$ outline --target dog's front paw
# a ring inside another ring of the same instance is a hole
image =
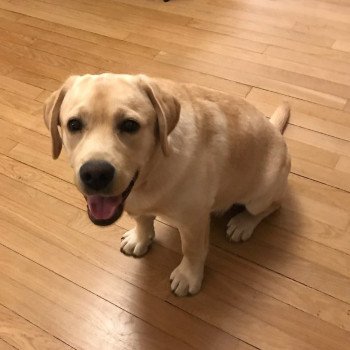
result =
[[[184,258],[183,259],[179,266],[172,272],[170,277],[171,285],[171,290],[178,296],[185,296],[189,294],[193,295],[194,294],[198,293],[201,287],[203,277],[203,273],[204,265],[200,263],[198,266],[189,263],[189,261]]]
[[[139,234],[135,228],[126,232],[122,237],[121,246],[121,250],[124,254],[139,257],[146,254],[153,240],[154,236],[154,231],[150,234]]]

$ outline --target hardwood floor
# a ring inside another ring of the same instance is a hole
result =
[[[350,0],[173,0],[167,3],[160,0],[0,0],[0,349],[96,349],[100,350],[113,349],[288,349],[349,350],[350,343]],[[101,228],[92,225],[86,215],[84,200],[72,184],[72,174],[64,155],[57,162],[51,159],[48,133],[42,121],[42,103],[70,74],[97,73],[106,71],[149,74],[203,85],[244,97],[268,115],[283,99],[291,102],[292,116],[285,134],[293,160],[288,192],[281,209],[262,223],[251,240],[243,244],[228,244],[224,238],[225,219],[214,219],[211,235],[211,245],[202,292],[195,297],[178,298],[171,294],[168,281],[170,273],[180,260],[180,241],[175,229],[159,221],[156,225],[156,242],[148,255],[141,259],[128,258],[119,252],[120,236],[134,224],[125,214],[113,227]]]

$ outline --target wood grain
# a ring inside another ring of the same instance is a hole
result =
[[[72,350],[73,348],[46,332],[7,308],[1,305],[0,306],[0,336],[3,340],[3,343],[0,342],[0,348],[5,350],[8,349],[26,349],[30,350],[39,349],[66,350]],[[5,341],[7,342],[8,348],[4,346]]]
[[[0,350],[64,349],[236,349],[240,350],[269,349],[347,350],[350,339],[350,7],[348,0],[287,0],[280,2],[269,0],[193,0],[189,1],[129,0],[0,0]],[[103,228],[92,225],[86,214],[86,202],[73,183],[73,174],[64,151],[58,161],[51,160],[51,141],[42,119],[42,104],[70,74],[97,73],[106,71],[121,73],[143,73],[202,85],[245,98],[269,117],[280,103],[288,100],[293,111],[285,135],[292,159],[292,171],[282,207],[261,224],[250,241],[237,245],[226,242],[224,235],[226,223],[232,213],[213,218],[210,249],[202,293],[191,298],[176,298],[169,290],[169,274],[181,259],[181,246],[177,230],[165,222],[156,221],[156,240],[150,252],[141,259],[128,258],[119,252],[120,237],[134,225],[125,213],[115,225]]]
[[[7,343],[3,340],[0,337],[0,348],[3,350],[16,350],[16,348]]]

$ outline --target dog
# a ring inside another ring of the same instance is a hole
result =
[[[154,226],[155,217],[161,217],[179,230],[182,245],[183,259],[170,276],[172,291],[179,296],[197,293],[201,287],[205,262],[208,251],[210,218],[212,213],[225,213],[235,202],[245,206],[245,210],[232,218],[227,225],[227,238],[232,241],[246,241],[261,220],[279,208],[286,187],[291,165],[290,158],[282,133],[290,114],[289,106],[285,103],[277,108],[270,120],[245,100],[233,97],[225,93],[192,84],[178,83],[168,80],[149,77],[145,75],[130,75],[106,73],[98,75],[71,76],[58,91],[54,91],[44,105],[44,119],[52,138],[52,156],[57,159],[64,144],[72,167],[76,185],[86,199],[88,215],[94,224],[109,225],[116,221],[124,210],[135,219],[136,227],[124,234],[121,244],[121,252],[138,257],[146,254],[155,235]]]

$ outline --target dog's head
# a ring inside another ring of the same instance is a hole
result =
[[[180,113],[180,105],[174,97],[161,89],[155,80],[143,75],[133,76],[127,75],[104,74],[100,75],[71,76],[59,90],[55,91],[47,100],[44,107],[44,119],[52,137],[52,154],[54,159],[58,158],[64,144],[74,171],[76,185],[87,200],[89,216],[95,224],[104,225],[112,223],[119,218],[122,213],[125,200],[131,191],[139,173],[147,164],[154,152],[160,147],[166,156],[168,152],[168,136],[177,124]]]

